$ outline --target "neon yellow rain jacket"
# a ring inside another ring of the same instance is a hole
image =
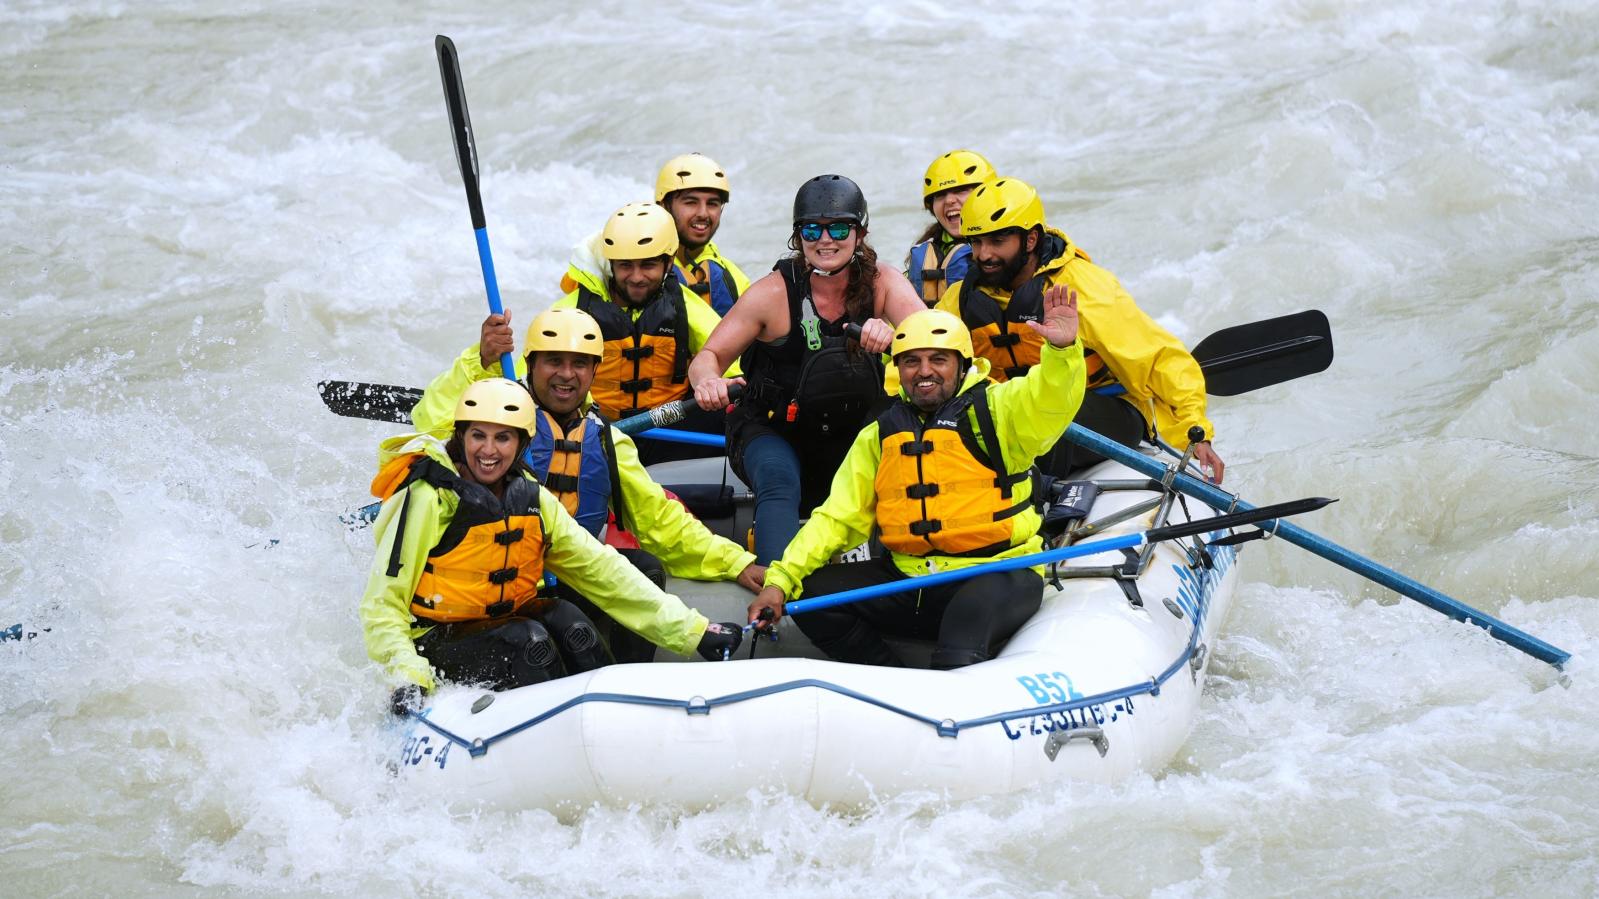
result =
[[[635,444],[629,436],[613,428],[617,470],[630,522],[641,529],[635,533],[642,549],[660,558],[671,576],[704,581],[733,580],[756,559],[755,555],[709,530],[680,503],[670,500],[640,462]],[[452,428],[455,406],[467,387],[475,381],[502,376],[499,361],[487,369],[482,368],[479,347],[474,345],[461,353],[451,368],[432,380],[411,416],[417,430],[446,440]],[[518,359],[518,374],[525,384],[524,360]],[[586,413],[591,403],[586,401],[580,412]]]
[[[829,494],[785,550],[782,559],[769,566],[764,585],[779,587],[790,601],[800,596],[802,580],[841,550],[864,543],[873,528],[877,500],[875,482],[882,454],[878,422],[872,421],[856,437],[832,483]],[[1013,472],[1026,471],[1036,457],[1059,440],[1081,404],[1086,383],[1081,341],[1061,350],[1045,343],[1040,362],[1026,377],[987,385],[988,401],[1006,467]],[[1013,547],[989,557],[890,554],[897,568],[907,576],[954,569],[1040,551],[1040,514],[1031,506],[1011,518]],[[987,359],[976,359],[960,389],[963,394],[988,378],[989,366]]]
[[[1096,265],[1061,231],[1046,227],[1046,232],[1064,241],[1065,251],[1040,269],[1050,285],[1067,284],[1078,292],[1080,338],[1085,346],[1098,354],[1117,381],[1127,390],[1124,399],[1134,405],[1168,442],[1182,450],[1188,446],[1187,432],[1192,425],[1203,427],[1207,440],[1215,435],[1206,411],[1205,377],[1184,344],[1141,310],[1112,273]],[[946,290],[936,307],[960,316],[959,283]],[[1011,291],[982,287],[1002,308],[1008,304]]]
[[[414,641],[432,628],[416,622],[409,609],[427,557],[451,522],[460,502],[457,496],[419,481],[411,484],[399,575],[390,578],[386,573],[399,523],[398,512],[408,492],[402,491],[385,501],[373,526],[378,546],[360,608],[367,654],[393,676],[432,690],[436,682],[432,667],[415,649]],[[658,588],[613,549],[601,544],[573,520],[555,496],[540,488],[539,509],[545,536],[544,568],[602,608],[618,622],[661,647],[685,656],[695,650],[708,624],[704,616]],[[384,440],[379,449],[380,466],[403,454],[424,453],[454,471],[441,440],[430,434],[409,434]]]

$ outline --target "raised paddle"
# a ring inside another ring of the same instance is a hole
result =
[[[455,46],[448,36],[437,35],[435,44],[452,132],[454,149],[466,193],[491,314],[503,314],[478,183],[479,176],[475,141],[469,117]],[[508,379],[515,380],[515,369],[512,354],[508,352],[501,355],[502,374]]]
[[[1569,658],[1569,654],[1510,625],[1406,576],[1287,522],[1279,522],[1274,525],[1262,525],[1262,529],[1452,618],[1484,627],[1492,637],[1559,669]],[[1152,478],[1164,478],[1168,471],[1162,463],[1073,423],[1064,436],[1073,443],[1121,463]],[[1175,488],[1214,507],[1250,510],[1256,508],[1213,485],[1179,472],[1172,481]]]
[[[1317,497],[1292,501],[1175,525],[1170,525],[1122,536],[1107,538],[932,574],[922,575],[786,603],[784,614],[793,615],[882,596],[895,594],[968,579],[986,573],[1010,571],[1139,546],[1144,544],[1214,532],[1264,521],[1271,521],[1321,508],[1337,500]]]

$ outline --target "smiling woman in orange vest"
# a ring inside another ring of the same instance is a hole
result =
[[[404,435],[384,441],[372,492],[385,500],[375,525],[377,551],[360,608],[368,654],[403,684],[392,698],[396,712],[414,705],[439,679],[510,689],[610,664],[611,660],[591,621],[569,601],[540,593],[546,571],[572,586],[623,625],[679,655],[697,649],[708,658],[720,658],[739,642],[739,628],[717,625],[662,590],[610,548],[598,543],[529,472],[522,457],[535,426],[534,403],[525,389],[514,381],[494,379],[472,383],[457,403],[453,433],[447,443],[427,434]]]
[[[715,534],[666,493],[642,465],[633,438],[617,430],[596,411],[589,394],[603,346],[598,324],[588,314],[573,308],[554,308],[537,315],[528,326],[518,368],[533,396],[537,414],[533,438],[523,457],[547,491],[553,492],[579,524],[598,538],[608,539],[615,528],[631,530],[640,547],[618,549],[622,556],[663,589],[667,575],[704,581],[735,580],[752,592],[758,592],[766,569],[754,563],[754,554]],[[418,432],[449,432],[459,397],[474,383],[503,377],[501,358],[517,353],[508,311],[487,316],[481,327],[479,343],[464,350],[447,370],[432,380],[410,414]],[[649,661],[657,654],[655,644],[617,624],[603,611],[564,584],[557,588],[597,624],[617,662]]]

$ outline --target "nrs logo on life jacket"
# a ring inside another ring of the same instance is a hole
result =
[[[1010,474],[1005,467],[983,382],[946,402],[926,424],[911,404],[901,400],[878,419],[881,458],[875,481],[877,519],[884,547],[908,555],[991,555],[1015,545],[1010,519],[1031,506],[1030,470]],[[968,414],[975,418],[984,444],[979,445]]]
[[[683,285],[669,279],[659,296],[650,302],[635,320],[628,311],[585,288],[580,288],[577,307],[592,316],[599,324],[604,342],[603,355],[590,390],[603,415],[617,420],[681,397],[685,393],[686,375],[689,360],[689,328]]]

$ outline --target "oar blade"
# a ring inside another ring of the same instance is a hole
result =
[[[421,399],[422,391],[416,388],[367,383],[329,380],[320,382],[318,386],[322,399],[329,410],[341,416],[410,425],[410,411]]]
[[[484,229],[486,222],[479,191],[479,171],[473,135],[456,48],[451,39],[443,34],[434,39],[452,133],[452,142],[467,195],[473,229]]]
[[[1306,310],[1293,314],[1223,329],[1202,340],[1191,352],[1205,373],[1207,393],[1218,396],[1234,396],[1326,370],[1332,363],[1334,351],[1329,321],[1320,310]]]

